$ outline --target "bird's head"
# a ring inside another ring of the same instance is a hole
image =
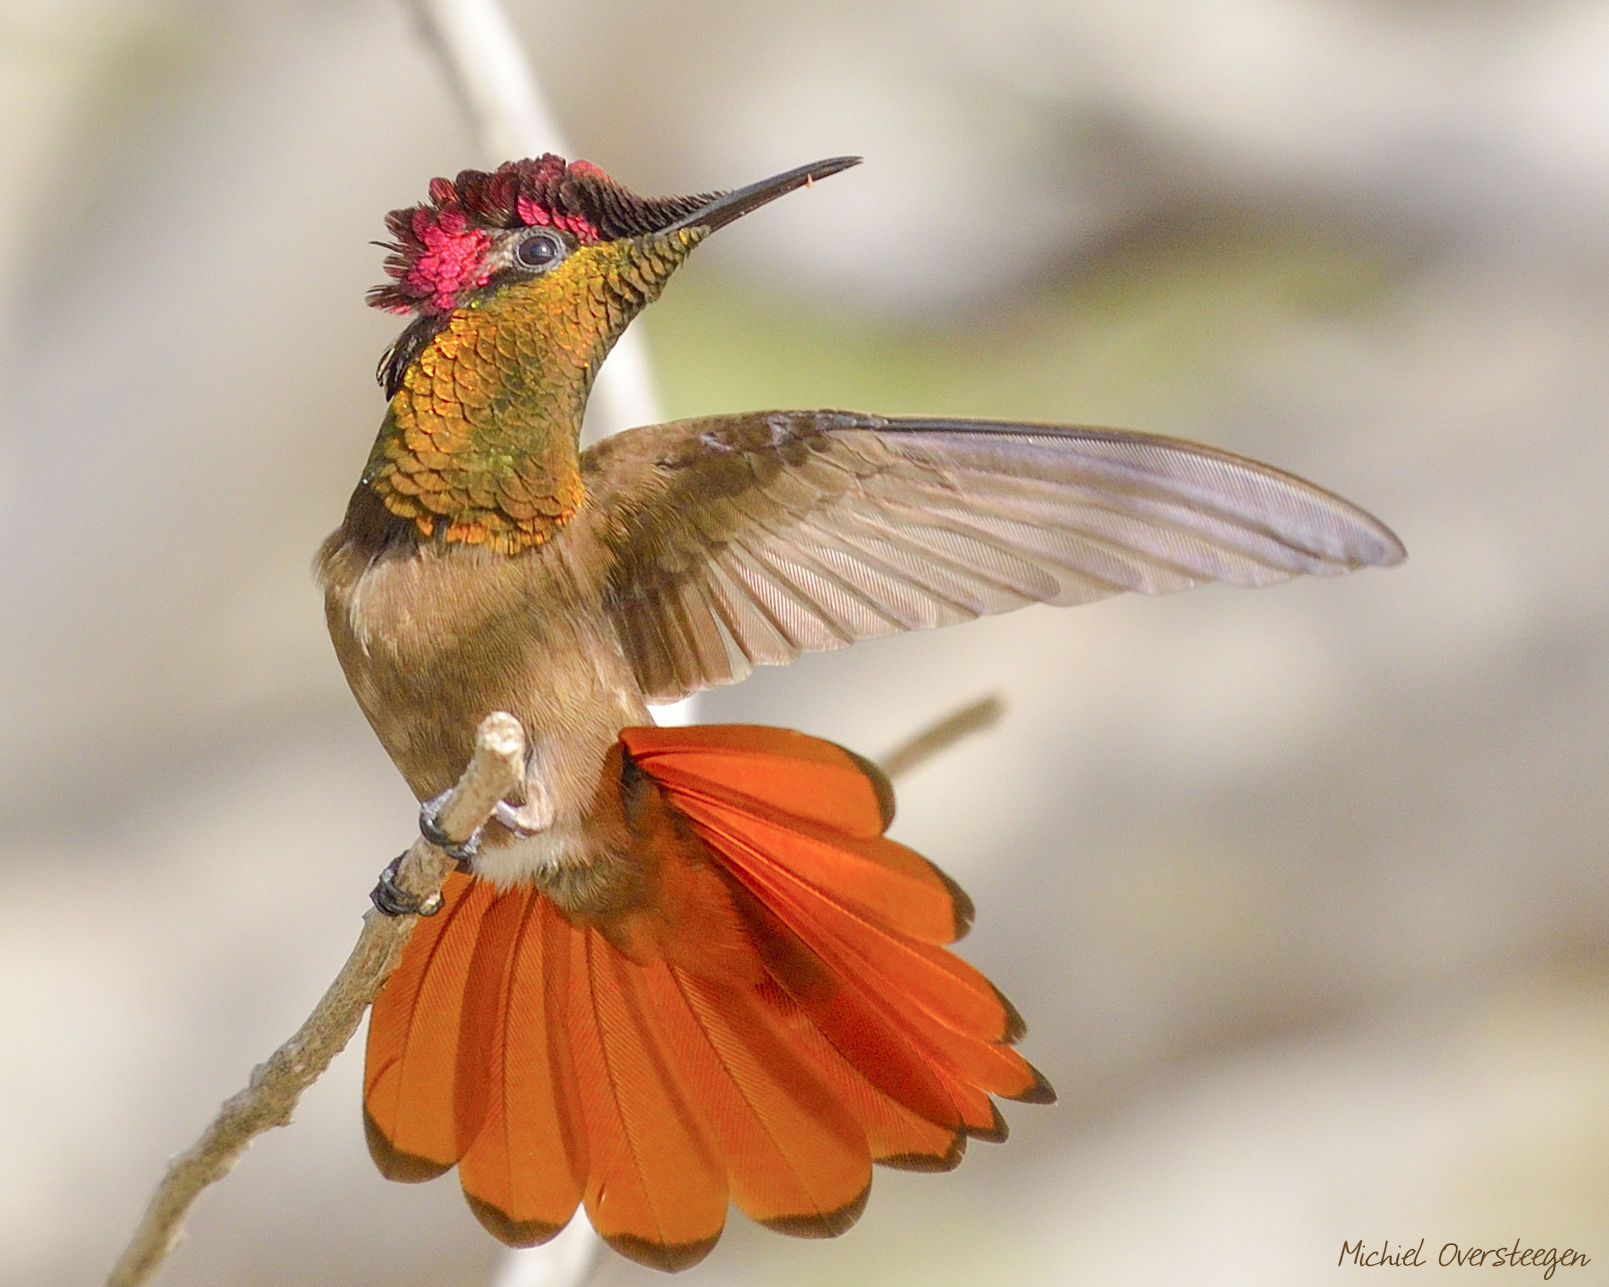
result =
[[[783,194],[857,164],[860,158],[844,157],[815,162],[734,191],[649,199],[636,195],[591,163],[549,155],[505,163],[493,172],[469,170],[431,182],[428,202],[390,212],[386,270],[392,280],[369,291],[369,304],[414,319],[381,361],[379,376],[389,396],[397,391],[410,364],[456,313],[497,303],[517,307],[524,318],[538,320],[536,339],[591,369],[698,243],[711,232]]]

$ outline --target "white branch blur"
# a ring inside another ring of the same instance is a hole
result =
[[[487,164],[550,151],[570,157],[570,151],[531,67],[516,32],[499,0],[407,0],[435,52],[476,134]],[[616,343],[595,384],[589,402],[586,427],[591,435],[601,437],[631,426],[656,423],[659,417],[646,351],[638,334],[629,330]],[[545,1246],[510,1253],[495,1281],[497,1287],[580,1287],[591,1277],[603,1245],[580,1213],[559,1237]],[[687,722],[691,701],[665,709],[662,722]]]

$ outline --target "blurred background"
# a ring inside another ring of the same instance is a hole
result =
[[[815,405],[1124,425],[1212,442],[1298,471],[1376,511],[1404,537],[1411,561],[1388,574],[1025,613],[810,659],[707,698],[703,718],[785,723],[877,755],[963,702],[999,692],[1007,718],[904,780],[895,833],[956,875],[980,908],[967,950],[1030,1019],[1025,1051],[1061,1092],[1057,1108],[1006,1107],[1014,1136],[943,1177],[880,1172],[860,1226],[827,1244],[778,1239],[739,1218],[691,1281],[714,1284],[1295,1283],[1331,1277],[1343,1241],[1581,1248],[1595,1261],[1554,1281],[1600,1281],[1609,1260],[1608,522],[1609,8],[1595,0],[942,0],[508,4],[573,148],[649,194],[735,186],[823,155],[863,152],[868,164],[748,219],[703,248],[641,325],[665,414]],[[54,1287],[103,1277],[166,1163],[304,1016],[350,948],[376,872],[412,835],[413,803],[349,698],[326,639],[309,558],[340,515],[384,409],[371,372],[398,322],[363,306],[386,210],[422,199],[429,177],[489,163],[409,9],[396,1],[6,0],[0,4],[0,517],[12,555],[0,575],[0,819],[7,909],[0,926],[0,1283]],[[162,1284],[485,1284],[501,1259],[448,1180],[410,1188],[380,1180],[361,1140],[359,1042],[199,1208]],[[659,1281],[613,1261],[598,1282]]]

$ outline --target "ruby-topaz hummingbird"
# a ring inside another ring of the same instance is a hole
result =
[[[707,235],[778,196],[855,165],[856,157],[823,161],[735,191],[651,200],[637,196],[593,165],[548,155],[432,182],[428,202],[390,214],[389,280],[369,301],[409,319],[379,368],[390,406],[344,519],[317,558],[334,648],[360,706],[411,788],[426,803],[457,781],[483,716],[504,709],[525,725],[531,749],[522,798],[501,805],[374,1005],[368,1039],[364,1110],[373,1157],[390,1178],[424,1180],[456,1166],[471,1209],[501,1241],[533,1245],[555,1235],[580,1207],[616,1251],[666,1270],[697,1263],[720,1236],[729,1203],[780,1232],[823,1237],[849,1228],[865,1204],[873,1162],[932,1171],[956,1166],[968,1138],[1003,1139],[1007,1128],[992,1097],[1048,1102],[1050,1086],[1013,1048],[1025,1029],[1016,1011],[984,977],[947,949],[973,918],[967,896],[925,859],[885,837],[893,795],[879,769],[853,753],[799,733],[751,726],[654,727],[649,708],[803,653],[1038,603],[1075,604],[1127,590],[1156,594],[1215,580],[1249,586],[1400,561],[1400,542],[1368,513],[1296,477],[1211,447],[1116,430],[811,411],[749,412],[636,428],[580,451],[578,435],[592,380],[614,341]]]

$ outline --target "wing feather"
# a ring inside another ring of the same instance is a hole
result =
[[[786,663],[799,655],[899,631],[948,624],[1037,602],[1075,604],[1122,592],[1164,593],[1214,580],[1254,587],[1300,575],[1325,575],[1401,561],[1402,545],[1381,523],[1343,499],[1270,466],[1194,443],[1116,430],[943,420],[899,420],[820,410],[713,417],[630,431],[589,448],[581,462],[588,498],[577,519],[586,539],[602,547],[602,590],[625,650],[651,700],[665,701],[743,677],[753,665]]]

